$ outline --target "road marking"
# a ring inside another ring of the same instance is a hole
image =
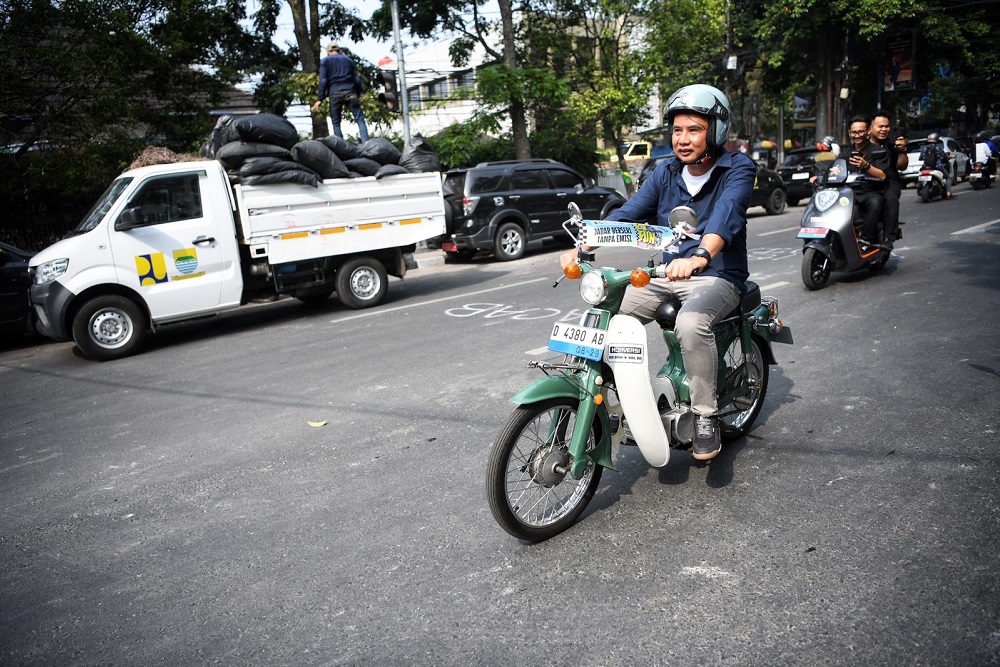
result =
[[[791,231],[799,230],[801,226],[796,226],[796,227],[781,229],[763,233],[758,234],[756,235],[760,237],[778,234],[785,233]]]
[[[502,286],[480,290],[453,296],[439,298],[417,303],[401,305],[396,307],[378,309],[364,312],[356,315],[334,319],[329,323],[339,323],[371,316],[389,313],[401,310],[429,305],[451,300],[465,298],[477,295],[496,291],[521,286],[551,279],[552,278],[537,278],[534,279]]]
[[[551,351],[546,347],[534,348],[536,349],[526,351],[524,354],[534,356],[539,356],[543,354],[549,353]]]
[[[760,288],[761,291],[786,286],[790,284],[788,281],[780,281],[778,282],[772,283],[768,285],[762,286]]]
[[[952,235],[957,235],[971,233],[984,229],[1000,222],[1000,218],[995,220],[978,225],[953,232],[952,231]]]

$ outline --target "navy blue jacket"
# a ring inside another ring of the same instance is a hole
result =
[[[712,233],[724,238],[725,246],[700,275],[721,277],[734,283],[741,289],[749,276],[746,233],[747,212],[757,173],[756,164],[741,152],[724,152],[719,158],[709,180],[697,195],[692,197],[686,188],[681,171],[684,165],[676,158],[666,160],[658,166],[635,195],[620,208],[609,216],[608,220],[643,222],[667,226],[670,211],[677,206],[689,206],[696,212],[699,222],[697,234]],[[663,261],[667,263],[677,257],[689,257],[698,247],[701,241],[686,239],[675,254],[664,253]]]
[[[319,101],[323,100],[331,93],[352,90],[360,94],[361,81],[354,63],[352,59],[341,53],[335,53],[322,58],[319,69],[320,76],[319,91]]]

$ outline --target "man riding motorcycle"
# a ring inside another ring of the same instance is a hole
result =
[[[740,152],[727,152],[724,148],[731,125],[731,107],[725,94],[711,86],[698,84],[681,88],[669,98],[664,110],[664,122],[671,128],[674,157],[661,163],[634,197],[609,216],[608,220],[644,222],[655,218],[657,224],[666,226],[670,211],[678,206],[688,206],[695,210],[699,223],[695,233],[699,239],[687,239],[664,253],[667,278],[654,278],[646,288],[628,287],[620,311],[648,324],[660,303],[677,298],[682,302],[675,326],[689,380],[692,409],[697,416],[693,455],[698,461],[714,458],[722,447],[716,415],[718,352],[712,327],[738,304],[749,274],[746,241],[747,210],[756,176],[756,166],[750,158]],[[564,253],[560,258],[563,267],[579,258],[576,249]]]

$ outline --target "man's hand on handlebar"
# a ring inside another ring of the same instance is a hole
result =
[[[708,264],[705,260],[699,257],[690,257],[688,258],[678,258],[671,261],[665,268],[665,275],[666,279],[672,281],[683,280],[687,280],[706,268]]]

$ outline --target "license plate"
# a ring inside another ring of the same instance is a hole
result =
[[[457,251],[457,245],[452,241],[444,241],[441,245],[441,250],[453,252]]]
[[[809,178],[809,173],[794,173],[796,174],[792,174],[791,179],[794,180],[805,180]]]
[[[548,349],[553,351],[577,356],[596,361],[602,358],[604,350],[604,345],[607,334],[605,330],[557,322],[553,327],[549,342]]]
[[[932,177],[929,175],[922,175],[918,177],[918,181],[923,182],[928,182],[932,180]]]
[[[969,178],[972,179],[978,179],[982,177],[981,173],[974,172],[969,174]]]
[[[799,238],[825,238],[828,232],[829,231],[825,228],[802,227],[796,236]]]

